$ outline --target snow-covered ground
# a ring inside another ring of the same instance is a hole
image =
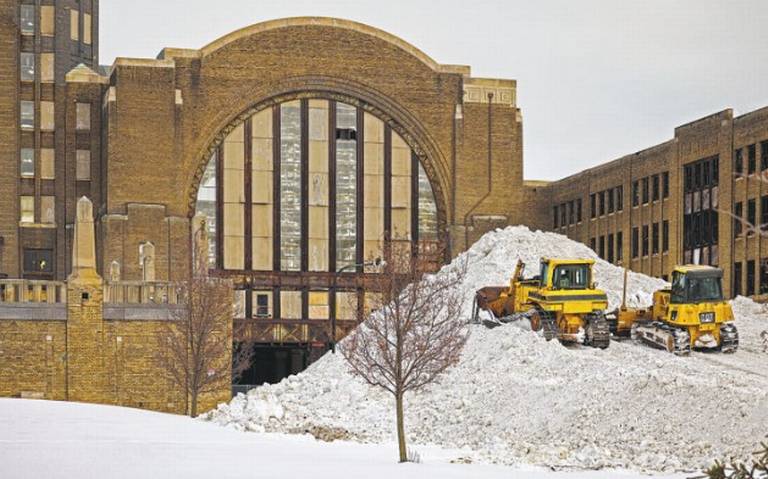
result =
[[[423,462],[419,464],[397,464],[395,445],[369,445],[345,442],[324,443],[307,436],[244,433],[184,417],[132,409],[88,404],[12,399],[0,399],[0,479],[127,478],[133,479],[256,478],[303,477],[318,478],[438,478],[573,479],[640,479],[647,476],[619,471],[576,472],[555,472],[527,467],[522,469],[480,464],[455,464],[450,462],[462,457],[462,452],[423,447],[419,448]],[[684,476],[664,476],[677,479]]]
[[[731,355],[695,353],[688,357],[679,357],[630,342],[612,342],[608,350],[561,346],[513,324],[489,330],[475,325],[460,362],[436,384],[406,398],[406,432],[413,443],[465,449],[467,458],[501,464],[528,464],[577,469],[626,468],[644,471],[693,471],[709,464],[715,458],[730,456],[746,458],[768,432],[768,355],[763,351],[759,332],[768,328],[766,308],[743,297],[733,301],[741,343],[739,351]],[[340,355],[327,354],[305,371],[276,385],[265,385],[237,397],[208,416],[211,421],[234,429],[260,432],[311,433],[318,437],[376,443],[394,440],[391,398],[351,377]],[[536,275],[540,256],[596,259],[596,282],[607,292],[611,309],[621,302],[623,270],[601,260],[584,245],[552,233],[533,232],[524,227],[511,227],[489,233],[438,274],[444,274],[466,262],[468,269],[463,289],[466,295],[465,317],[470,319],[473,292],[481,286],[507,284],[519,257],[528,265],[526,276]],[[648,306],[653,291],[665,285],[663,281],[630,272],[628,302],[632,306]]]

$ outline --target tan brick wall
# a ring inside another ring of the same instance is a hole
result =
[[[21,320],[0,320],[0,397],[16,397],[29,394],[42,396],[48,399],[66,400],[66,326],[64,321],[44,321],[20,319]]]

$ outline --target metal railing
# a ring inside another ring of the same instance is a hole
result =
[[[66,303],[67,296],[66,285],[64,282],[55,281],[20,279],[0,279],[0,303],[44,303],[51,304]]]

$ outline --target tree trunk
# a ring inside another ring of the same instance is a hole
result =
[[[195,392],[194,391],[191,395],[190,416],[194,418],[197,417],[198,394],[199,393]]]
[[[403,392],[396,393],[396,409],[397,429],[399,452],[399,463],[407,462],[407,453],[404,427],[403,406]]]

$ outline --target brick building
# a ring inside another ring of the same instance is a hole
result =
[[[741,212],[749,219],[768,209],[759,173],[768,167],[768,109],[733,118],[730,110],[676,129],[674,140],[556,182],[523,181],[522,124],[514,80],[474,78],[468,66],[442,65],[400,38],[356,22],[327,18],[294,18],[264,22],[235,31],[200,49],[164,48],[155,59],[118,58],[109,68],[98,65],[98,0],[0,0],[0,272],[16,291],[36,291],[46,282],[64,281],[70,274],[73,227],[78,197],[87,196],[94,204],[97,268],[110,291],[176,281],[189,275],[193,254],[192,239],[203,217],[210,237],[208,257],[211,274],[231,279],[235,285],[236,319],[260,345],[255,366],[243,380],[253,383],[277,379],[301,368],[355,326],[355,309],[365,309],[365,286],[387,240],[410,252],[429,251],[444,242],[454,256],[491,228],[520,223],[561,232],[591,245],[607,259],[656,276],[667,275],[674,264],[684,261],[718,262],[731,282],[731,268],[746,277],[741,291],[756,294],[768,286],[760,234],[735,235],[729,212]],[[732,175],[741,160],[744,175]],[[114,299],[106,294],[105,311]]]

